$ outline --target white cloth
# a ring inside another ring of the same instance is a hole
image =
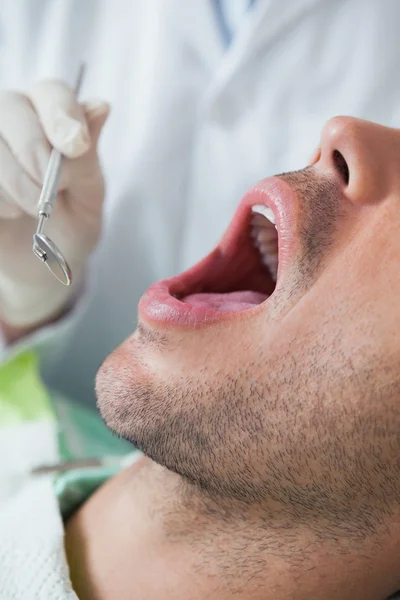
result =
[[[32,480],[27,482],[13,498],[0,508],[0,600],[78,600],[71,584],[64,549],[64,530],[56,496],[50,478],[46,477],[40,480]]]
[[[246,13],[250,10],[255,0],[211,0],[215,6],[217,20],[220,21],[221,34],[227,46],[230,44],[234,36],[243,23],[246,17]]]
[[[2,458],[0,466],[0,600],[78,600],[70,582],[64,549],[64,531],[58,503],[50,475],[35,479],[28,474],[33,467],[58,461],[56,421],[44,420],[26,423],[0,430],[0,454]]]
[[[230,31],[234,34],[238,31],[245,15],[251,6],[253,0],[219,0],[223,13],[224,19]]]
[[[266,175],[303,167],[318,142],[322,125],[331,115],[348,114],[396,126],[400,125],[400,86],[398,76],[400,2],[396,0],[315,0],[257,1],[227,51],[222,41],[211,2],[194,0],[85,0],[36,0],[0,0],[0,86],[23,89],[42,76],[63,77],[72,82],[80,59],[85,58],[89,67],[82,91],[82,99],[103,98],[113,105],[100,146],[108,186],[103,240],[91,263],[91,293],[84,309],[70,317],[69,327],[55,325],[40,334],[42,351],[47,348],[45,370],[47,381],[71,397],[87,401],[93,397],[93,377],[103,358],[136,327],[136,307],[143,291],[154,281],[175,274],[205,255],[218,240],[230,220],[240,198],[250,185]]]
[[[78,600],[72,588],[64,547],[64,528],[59,505],[52,479],[53,475],[31,476],[31,469],[38,466],[57,463],[60,459],[57,437],[58,427],[56,420],[46,419],[23,423],[0,429],[0,600]],[[120,459],[120,465],[124,467],[138,460],[140,455],[137,451]]]

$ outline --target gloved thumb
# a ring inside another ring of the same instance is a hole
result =
[[[61,177],[60,186],[60,190],[64,190],[71,187],[79,187],[81,178],[87,179],[88,176],[97,175],[99,164],[97,150],[97,145],[104,125],[108,117],[110,109],[109,104],[104,101],[94,101],[90,102],[82,103],[81,107],[84,113],[87,129],[89,141],[89,149],[76,159],[66,164]]]
[[[91,147],[92,149],[96,148],[102,129],[108,117],[110,111],[110,107],[108,103],[104,101],[93,101],[91,102],[87,102],[82,104],[89,131]]]
[[[83,102],[81,105],[85,118],[90,141],[90,145],[88,150],[78,158],[66,162],[61,176],[60,187],[61,192],[68,189],[70,198],[78,198],[83,203],[81,186],[83,181],[85,186],[102,187],[103,183],[97,150],[97,145],[104,125],[108,117],[110,110],[109,104],[104,101]],[[101,194],[94,195],[101,197]]]

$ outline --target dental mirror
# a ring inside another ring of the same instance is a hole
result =
[[[71,285],[72,277],[71,270],[66,260],[54,242],[47,236],[43,232],[45,221],[49,219],[52,211],[57,194],[61,172],[62,164],[62,154],[53,147],[51,153],[38,204],[38,217],[39,217],[37,229],[33,237],[33,252],[49,269],[54,276],[63,284],[67,286]],[[85,71],[85,65],[81,63],[75,87],[76,96],[79,92]]]
[[[38,258],[43,262],[57,279],[64,285],[69,286],[72,280],[72,275],[70,267],[62,254],[49,237],[41,233],[35,233],[33,237],[33,251]]]

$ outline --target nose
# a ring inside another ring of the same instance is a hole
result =
[[[323,128],[320,145],[319,152],[314,159],[314,168],[321,173],[335,178],[340,184],[346,197],[354,204],[369,204],[378,202],[384,199],[393,185],[395,178],[398,187],[400,183],[399,177],[400,153],[400,133],[396,130],[360,119],[349,117],[336,117],[329,120]]]

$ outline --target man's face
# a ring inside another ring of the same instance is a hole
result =
[[[400,501],[400,204],[400,131],[350,118],[335,118],[325,125],[319,150],[309,168],[262,181],[245,197],[218,248],[204,261],[185,274],[153,286],[139,303],[139,329],[106,360],[96,378],[100,410],[109,427],[136,444],[152,459],[197,484],[206,494],[280,514],[283,523],[322,523],[359,531],[369,530]],[[264,216],[254,216],[252,206],[270,207],[277,224],[277,230]],[[277,284],[271,277],[279,248]]]

